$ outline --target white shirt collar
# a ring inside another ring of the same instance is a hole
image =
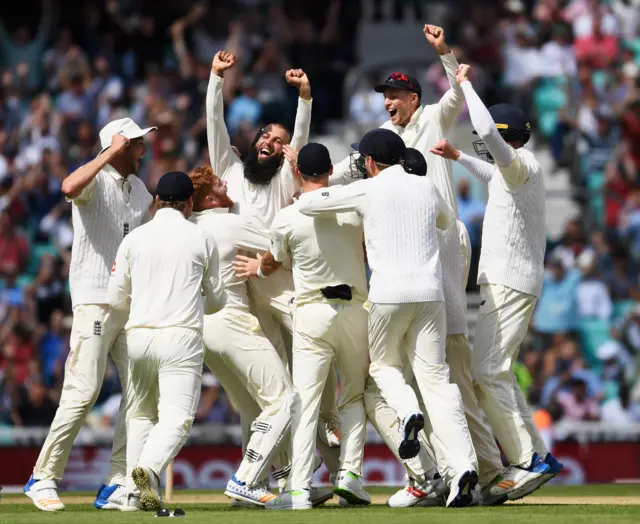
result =
[[[185,219],[185,218],[182,212],[175,209],[169,208],[163,208],[157,210],[153,219],[157,218],[168,219],[172,220],[178,218]]]
[[[114,178],[114,180],[119,181],[123,179],[124,178],[114,167],[109,164],[106,164],[103,169],[104,171]]]
[[[401,134],[406,131],[406,130],[415,126],[418,124],[421,114],[424,108],[423,106],[419,106],[412,116],[408,124],[404,127],[400,126],[393,126],[397,133],[397,134]]]

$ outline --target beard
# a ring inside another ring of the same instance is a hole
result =
[[[244,177],[251,183],[257,185],[268,185],[273,178],[277,173],[281,166],[283,154],[273,155],[265,160],[258,160],[258,149],[254,146],[250,148],[244,163]]]

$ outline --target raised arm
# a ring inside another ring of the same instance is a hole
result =
[[[291,140],[290,145],[293,150],[298,151],[308,142],[310,130],[312,109],[312,104],[311,89],[309,79],[302,69],[292,69],[285,72],[285,77],[288,84],[298,89],[299,94],[297,110],[293,133]],[[296,193],[299,188],[299,184],[288,161],[284,163],[280,172],[280,176],[292,197]]]
[[[446,72],[451,87],[442,97],[437,104],[437,112],[444,134],[452,127],[464,105],[465,101],[464,93],[456,80],[456,73],[459,65],[455,57],[446,43],[444,31],[441,27],[426,24],[424,27],[424,33],[427,40],[434,48],[438,54]]]
[[[445,159],[458,162],[462,165],[472,174],[481,181],[485,183],[489,183],[495,171],[494,166],[489,163],[468,155],[460,150],[455,148],[445,139],[436,143],[430,151],[432,154]]]
[[[120,245],[116,255],[116,259],[113,264],[111,275],[107,290],[107,303],[114,309],[126,310],[130,308],[131,289],[131,285],[130,236],[126,236]]]
[[[79,205],[89,202],[91,200],[96,177],[101,170],[128,147],[130,142],[127,138],[120,134],[116,134],[112,138],[111,146],[104,152],[91,161],[77,169],[63,180],[61,190],[67,200],[72,201]]]
[[[212,64],[212,70],[207,91],[206,102],[207,138],[211,164],[215,174],[221,178],[225,178],[225,173],[236,163],[241,162],[231,147],[230,138],[224,120],[223,79],[224,72],[235,64],[235,56],[225,51],[221,51],[215,54]]]
[[[227,300],[227,296],[223,285],[223,281],[220,274],[219,263],[219,254],[217,246],[212,237],[206,237],[205,241],[208,259],[208,263],[203,276],[203,286],[205,301],[205,315],[215,314],[225,306]]]
[[[316,216],[326,214],[331,214],[356,211],[361,214],[364,212],[367,196],[367,192],[371,184],[372,180],[361,180],[347,186],[335,186],[324,189],[320,189],[309,193],[303,193],[298,201],[298,208],[300,212],[308,216]]]

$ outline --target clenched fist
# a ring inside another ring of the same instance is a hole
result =
[[[113,155],[118,155],[128,147],[130,140],[122,134],[118,133],[118,134],[113,135],[111,143],[109,150]]]
[[[225,71],[230,68],[235,64],[236,60],[235,56],[233,54],[226,51],[219,51],[214,57],[212,64],[212,72],[218,76],[222,77]]]
[[[436,143],[430,151],[433,154],[440,157],[451,160],[457,160],[460,156],[460,150],[454,148],[445,138]]]
[[[302,69],[289,69],[285,74],[285,78],[288,84],[294,87],[298,88],[300,97],[306,100],[311,100],[311,92],[309,79],[305,73]]]
[[[471,66],[466,64],[461,64],[458,68],[456,74],[456,79],[459,85],[460,84],[465,81],[470,81],[471,70]]]
[[[426,24],[423,29],[425,36],[427,40],[436,50],[440,55],[448,54],[450,50],[445,41],[445,33],[443,28],[434,25]]]

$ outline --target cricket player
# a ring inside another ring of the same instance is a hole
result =
[[[453,186],[451,161],[430,154],[430,149],[448,134],[464,104],[464,95],[456,79],[458,64],[446,43],[443,28],[432,25],[424,25],[425,37],[441,58],[451,87],[436,104],[420,106],[422,90],[416,78],[400,73],[392,73],[383,84],[376,86],[375,90],[383,94],[390,120],[381,127],[394,131],[402,137],[407,147],[414,148],[427,158],[429,177],[457,218],[457,203]],[[474,394],[470,370],[471,349],[467,339],[466,292],[461,290],[461,281],[466,280],[464,256],[460,242],[467,234],[463,223],[456,219],[448,230],[438,232],[442,265],[447,327],[446,352],[452,380],[460,387],[469,428],[478,459],[480,486],[485,490],[501,483],[504,469],[491,430],[486,424]],[[388,504],[394,508],[436,502],[440,493],[424,469],[405,463],[409,479],[408,485],[389,499]],[[386,408],[375,388],[365,395],[368,415],[381,435],[395,435],[384,430]],[[354,174],[360,178],[365,175],[364,165],[356,156],[339,163],[337,176],[332,177],[331,183],[348,183]],[[430,432],[428,438],[436,456],[442,455],[441,447]],[[421,461],[429,469],[429,461],[424,456]],[[484,498],[485,503],[494,503],[494,499]],[[393,443],[385,439],[390,449],[394,449]],[[444,465],[439,460],[438,466],[441,470]],[[502,493],[503,500],[507,493]]]
[[[25,494],[32,499],[36,507],[47,512],[65,509],[57,493],[57,482],[62,478],[74,440],[95,403],[104,379],[109,354],[118,370],[123,392],[113,443],[110,470],[105,484],[100,488],[94,506],[99,509],[121,509],[127,500],[125,410],[127,403],[127,352],[124,338],[117,340],[126,320],[126,315],[109,310],[106,294],[112,264],[120,243],[133,230],[150,219],[149,208],[153,200],[142,181],[135,175],[147,150],[143,136],[157,128],[142,129],[129,117],[108,123],[100,132],[101,151],[96,158],[70,174],[62,183],[62,191],[72,206],[72,220],[74,235],[70,268],[70,284],[73,313],[70,352],[66,362],[63,387],[57,412],[30,479],[24,487]]]
[[[369,346],[371,361],[370,371],[385,399],[401,420],[404,438],[397,453],[403,458],[415,456],[420,448],[417,436],[425,423],[415,391],[407,384],[402,372],[403,357],[409,361],[437,439],[442,443],[445,477],[450,490],[447,507],[470,506],[478,479],[476,458],[468,431],[458,386],[449,383],[449,370],[445,358],[446,321],[437,229],[447,229],[454,220],[453,213],[428,177],[419,177],[406,173],[403,168],[406,147],[402,139],[391,130],[377,129],[366,134],[358,146],[371,180],[362,180],[350,185],[302,195],[299,201],[299,212],[311,216],[356,211],[363,217],[367,254],[372,273],[370,281]]]
[[[215,240],[186,219],[192,214],[194,189],[190,177],[184,172],[168,172],[158,181],[156,201],[158,210],[152,220],[125,238],[117,252],[107,293],[108,303],[115,309],[131,310],[125,327],[129,358],[130,377],[128,391],[131,406],[127,419],[129,468],[143,510],[159,510],[164,506],[160,493],[160,478],[168,463],[174,459],[186,441],[193,423],[199,400],[204,350],[202,338],[204,313],[213,314],[222,309],[227,300],[219,270],[219,256]]]
[[[233,150],[224,119],[224,105],[222,90],[224,73],[235,64],[235,55],[221,50],[214,56],[206,101],[208,147],[212,167],[215,174],[226,182],[229,196],[234,204],[229,212],[250,217],[258,225],[268,230],[277,212],[292,203],[299,184],[291,168],[290,160],[308,140],[311,118],[312,102],[310,81],[302,69],[293,69],[286,72],[285,77],[288,83],[299,90],[299,99],[293,135],[281,124],[273,123],[266,126],[257,134],[244,163]],[[281,328],[290,333],[292,329],[291,300],[293,296],[293,282],[291,271],[278,272],[269,280],[251,279],[248,283],[252,308],[268,338],[276,348],[283,359],[287,362],[287,353],[281,333]],[[333,413],[335,409],[335,377],[329,380],[323,400],[323,420],[319,430],[321,437],[321,450],[328,468],[334,471],[337,465],[338,432]]]
[[[456,77],[464,92],[473,126],[481,140],[473,143],[477,153],[484,154],[491,164],[469,157],[442,140],[432,150],[433,154],[460,162],[489,186],[489,199],[484,220],[482,245],[478,282],[481,286],[481,302],[472,357],[472,372],[476,394],[511,465],[503,477],[518,486],[507,495],[511,501],[523,497],[559,472],[562,466],[548,451],[533,422],[524,397],[511,370],[528,327],[543,281],[543,265],[546,242],[544,215],[544,185],[539,163],[531,152],[523,147],[529,141],[531,126],[522,111],[511,105],[499,104],[487,110],[469,82],[468,69],[461,65]]]
[[[310,491],[316,445],[316,436],[321,396],[334,359],[341,377],[342,393],[339,405],[341,420],[341,445],[340,468],[333,491],[351,504],[370,504],[370,496],[364,491],[361,481],[366,425],[363,395],[368,369],[367,328],[367,314],[363,306],[367,293],[364,262],[362,221],[356,212],[317,218],[306,217],[298,211],[298,202],[278,212],[272,226],[270,251],[245,270],[247,275],[265,277],[276,271],[285,260],[291,258],[296,292],[293,343],[293,382],[296,392],[292,424],[293,451],[289,490],[267,504],[267,509],[308,509],[312,507]],[[296,175],[300,178],[303,194],[323,191],[327,186],[332,167],[328,150],[321,144],[309,143],[300,150],[297,160]]]
[[[191,220],[217,241],[220,258],[220,271],[228,298],[225,308],[214,315],[205,315],[203,336],[205,347],[205,363],[215,374],[237,408],[252,419],[252,434],[239,469],[228,483],[225,494],[234,499],[262,506],[274,497],[263,484],[275,453],[290,425],[294,394],[290,376],[278,354],[263,332],[257,319],[250,310],[246,279],[236,275],[232,265],[238,251],[255,253],[264,251],[270,240],[269,231],[256,226],[248,217],[229,213],[233,203],[227,194],[227,187],[224,181],[215,175],[210,166],[193,169],[189,175],[194,185],[194,211]],[[332,497],[332,492],[314,488],[314,505],[321,504]]]

